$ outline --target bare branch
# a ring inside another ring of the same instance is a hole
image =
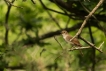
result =
[[[48,8],[43,4],[42,0],[39,0],[41,4],[45,9],[58,13],[63,15],[67,15],[65,13],[59,12]]]
[[[50,17],[56,24],[59,28],[60,29],[62,29],[57,20],[54,18],[53,17],[49,11],[47,9],[47,12]]]
[[[70,21],[70,17],[69,17],[66,24],[66,28],[68,28],[68,25]]]
[[[5,29],[5,44],[8,45],[8,37],[9,29],[8,24],[9,14],[12,6],[11,5],[7,5],[8,7],[8,9],[5,16],[5,21],[4,25]],[[14,0],[10,3],[12,3],[16,0]],[[5,0],[7,1],[9,0]]]
[[[90,11],[83,5],[82,1],[79,1],[82,6],[85,10],[86,12],[90,13]],[[95,15],[92,14],[92,17],[98,22],[99,22],[95,16]]]
[[[99,49],[101,49],[101,47],[104,43],[104,40],[98,48]]]
[[[105,0],[100,0],[93,10],[90,12],[88,16],[86,16],[86,18],[83,22],[80,28],[76,34],[70,41],[72,41],[76,36],[77,38],[78,34],[79,36],[82,31],[88,20],[99,7],[104,1]]]
[[[73,48],[69,49],[69,51],[78,50],[85,49],[92,48],[89,46],[87,47],[81,47]]]
[[[103,51],[99,49],[101,47],[97,48],[96,46],[90,42],[81,37],[78,37],[89,45],[94,48],[100,52],[104,52]],[[103,43],[102,42],[102,44],[103,44]],[[102,45],[101,44],[101,46],[102,46]]]
[[[37,4],[32,0],[31,0],[33,4]]]
[[[7,3],[8,7],[10,5],[18,8],[22,8],[24,7],[20,7],[13,4],[13,3],[8,0],[3,0]],[[16,0],[14,0],[14,1],[15,1]]]
[[[62,45],[60,43],[54,35],[54,38],[61,47],[63,49]]]
[[[25,43],[24,44],[24,45],[28,45],[35,44],[38,42],[36,40],[40,41],[41,40],[42,40],[53,37],[56,35],[60,35],[61,30],[58,30],[54,32],[48,32],[40,36],[38,37],[40,38],[36,37],[31,38],[31,40],[27,39],[25,40],[29,42]],[[79,23],[77,24],[72,27],[65,28],[63,29],[68,31],[68,32],[77,30],[79,27],[80,29],[81,23]],[[101,27],[98,26],[98,24],[91,24],[91,26],[92,26],[99,29],[99,30],[103,31]],[[88,27],[87,26],[87,24],[86,24],[84,28]],[[20,42],[21,42],[21,41],[20,40]]]

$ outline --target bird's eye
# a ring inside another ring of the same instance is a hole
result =
[[[64,31],[62,31],[62,33],[67,33]]]

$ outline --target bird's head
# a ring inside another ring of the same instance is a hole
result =
[[[67,35],[69,33],[65,30],[64,30],[62,31],[61,32],[62,35]]]

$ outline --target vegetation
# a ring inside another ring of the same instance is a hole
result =
[[[105,7],[106,1],[104,0],[0,0],[0,71],[105,71],[106,69],[106,42],[106,18],[106,5]],[[85,47],[89,46],[92,48],[83,48],[82,50],[84,54],[82,57],[80,53],[79,54],[79,49],[77,50],[69,51],[70,48],[71,50],[71,45],[64,41],[64,40],[60,32],[64,29],[68,31],[71,35],[75,36],[81,28],[81,27],[84,22],[85,20],[86,22],[84,26],[81,31],[76,37],[78,37],[81,44]],[[93,12],[91,11],[95,8],[97,8],[95,12],[90,16],[88,15]],[[88,41],[95,45],[90,45],[90,44],[85,42],[86,41]],[[104,40],[104,44],[102,44],[101,48],[98,48],[101,44]],[[82,38],[81,37],[85,39],[85,41],[80,39]],[[93,47],[97,46],[98,50]],[[100,7],[95,5],[100,4]]]

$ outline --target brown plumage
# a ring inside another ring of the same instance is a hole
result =
[[[65,30],[64,30],[60,33],[64,36],[63,37],[65,40],[67,42],[74,46],[81,47],[82,47],[82,46],[77,38],[75,38],[71,41],[70,41],[73,37],[69,35],[67,31]],[[81,54],[83,55],[82,51],[80,49]]]

